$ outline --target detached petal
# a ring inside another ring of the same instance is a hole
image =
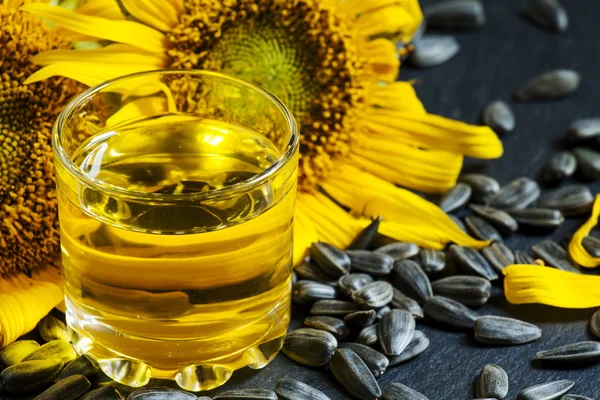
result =
[[[592,212],[592,214],[588,220],[581,226],[573,236],[569,245],[569,253],[575,262],[584,267],[593,268],[600,265],[600,258],[594,257],[588,253],[582,245],[582,241],[598,223],[598,219],[600,214],[600,195],[597,195]],[[598,290],[600,291],[600,286]]]

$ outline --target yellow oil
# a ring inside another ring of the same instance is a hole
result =
[[[292,220],[296,184],[283,194],[273,182],[226,197],[198,200],[189,195],[212,193],[250,179],[271,166],[280,156],[279,150],[264,136],[246,128],[221,121],[166,115],[126,125],[97,135],[81,145],[72,159],[83,172],[111,191],[105,192],[83,186],[73,189],[74,195],[59,192],[63,262],[65,273],[68,322],[76,334],[76,348],[96,358],[107,373],[117,380],[135,386],[144,385],[150,377],[177,379],[181,386],[192,389],[207,389],[223,383],[234,370],[247,365],[258,369],[267,364],[280,349],[289,321],[292,248]],[[141,193],[159,198],[163,195],[181,195],[182,200],[172,196],[170,201],[137,201]],[[76,180],[59,170],[57,176],[70,186],[77,186]]]

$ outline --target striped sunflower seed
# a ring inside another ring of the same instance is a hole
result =
[[[345,275],[340,278],[338,282],[338,286],[347,296],[351,296],[354,292],[360,289],[366,285],[373,282],[374,280],[370,275],[362,273],[350,273],[352,274]],[[392,262],[389,264],[393,264],[393,260]]]
[[[62,340],[53,340],[43,345],[38,349],[22,360],[27,361],[42,359],[57,358],[63,359],[64,364],[73,360],[78,356],[71,344]]]
[[[96,362],[84,355],[79,356],[79,357],[67,364],[60,374],[57,379],[60,380],[73,375],[78,375],[89,376],[94,374],[100,370]]]
[[[539,199],[538,204],[541,207],[549,208],[558,210],[567,216],[586,214],[591,210],[594,200],[594,196],[586,185],[567,185],[546,194]]]
[[[265,389],[240,389],[236,390],[232,390],[224,392],[213,397],[214,400],[274,400],[278,400],[277,394],[274,391]]]
[[[542,171],[541,176],[542,180],[546,182],[552,182],[557,183],[573,175],[577,167],[577,160],[574,154],[569,151],[561,151],[563,152],[556,153],[547,163]]]
[[[377,310],[376,314],[376,318],[379,322],[380,321],[382,317],[390,311],[391,311],[391,307],[388,305]],[[398,289],[393,289],[396,290]]]
[[[373,400],[381,396],[381,390],[369,368],[355,352],[348,348],[343,348],[337,350],[331,360],[330,367],[335,377],[351,395],[359,399],[366,400]]]
[[[484,257],[476,250],[471,248],[455,245],[451,245],[449,249],[449,255],[455,264],[463,270],[468,273],[479,275],[491,281],[492,280],[498,279],[498,275]]]
[[[537,353],[536,358],[538,360],[572,363],[575,362],[595,362],[600,361],[600,342],[594,341],[585,341],[576,343],[569,344],[552,349],[543,351]]]
[[[490,223],[504,234],[508,234],[516,232],[518,229],[518,224],[516,220],[506,212],[492,207],[488,207],[474,204],[470,204],[470,207],[473,212]]]
[[[371,247],[377,235],[380,223],[382,219],[381,217],[377,217],[364,229],[361,231],[348,247],[347,250],[365,250]]]
[[[535,385],[525,389],[520,392],[517,397],[517,400],[550,400],[555,399],[566,393],[576,384],[570,380],[559,380],[557,381],[549,382]]]
[[[383,375],[389,364],[389,361],[387,357],[378,351],[375,350],[370,347],[361,344],[355,343],[341,343],[339,348],[348,348],[355,352],[363,361],[371,371],[372,375],[376,377]]]
[[[295,285],[299,280],[297,273],[294,271],[292,271],[292,285]]]
[[[358,306],[352,302],[340,300],[317,300],[312,306],[310,312],[313,315],[337,316],[341,315],[342,316],[355,312],[359,310]]]
[[[420,247],[414,243],[404,242],[395,242],[382,246],[375,250],[375,253],[386,254],[394,258],[394,260],[401,260],[410,258],[417,255],[420,251]]]
[[[474,327],[475,334],[475,338],[482,343],[496,345],[516,345],[528,343],[536,340],[540,338],[542,333],[541,329],[534,325],[520,320],[510,318],[494,316],[483,316],[476,319]]]
[[[337,318],[328,316],[311,316],[304,319],[304,324],[311,328],[318,329],[326,331],[330,333],[338,340],[342,340],[346,338],[350,333],[350,329],[345,323],[345,322]]]
[[[481,252],[488,261],[497,272],[501,273],[504,269],[504,268],[515,263],[515,257],[512,251],[507,246],[500,242],[496,242],[491,245],[483,249]]]
[[[344,317],[344,321],[351,329],[355,331],[359,331],[365,328],[374,324],[377,318],[377,314],[375,310],[367,310],[365,311],[360,311],[349,314]]]
[[[319,282],[304,280],[300,280],[294,285],[292,293],[292,299],[295,304],[302,305],[312,304],[314,302],[318,300],[332,300],[338,297],[337,290],[333,287]]]
[[[198,398],[194,395],[184,391],[172,388],[164,387],[153,387],[151,388],[141,388],[134,391],[127,397],[127,400],[193,400]]]
[[[63,322],[51,315],[46,315],[38,324],[38,328],[40,335],[44,341],[49,342],[53,340],[63,340],[69,342],[71,339],[71,334],[68,330],[66,326]]]
[[[311,245],[310,254],[311,259],[317,264],[325,274],[334,278],[338,278],[349,272],[351,261],[348,255],[341,250],[329,244],[321,242],[316,242]]]
[[[482,218],[475,216],[467,216],[465,219],[465,224],[467,228],[467,232],[473,236],[481,240],[487,240],[502,241],[502,237],[500,234],[492,225]]]
[[[515,251],[515,263],[518,264],[533,265],[535,264],[535,260],[527,253],[523,251],[519,250]]]
[[[409,297],[403,294],[401,291],[394,287],[393,292],[393,297],[391,303],[392,307],[410,312],[414,318],[423,318],[424,314],[421,307],[416,301]]]
[[[408,58],[408,61],[411,65],[422,68],[428,68],[442,64],[454,57],[460,51],[460,45],[454,36],[444,35],[426,35],[421,38],[413,41],[414,49]]]
[[[596,338],[600,339],[600,311],[599,309],[592,317],[590,321],[590,329],[592,333]]]
[[[376,276],[384,277],[388,275],[392,268],[394,260],[390,255],[379,252],[372,252],[364,250],[354,250],[350,251],[346,251],[351,261],[352,269]]]
[[[279,398],[286,400],[330,400],[330,398],[322,392],[311,386],[298,380],[290,378],[283,378],[278,381],[275,386],[275,391]]]
[[[444,252],[439,250],[426,249],[422,249],[419,254],[419,263],[421,267],[426,274],[434,274],[443,271],[446,265],[446,257]]]
[[[414,318],[409,312],[402,310],[392,310],[384,315],[379,324],[377,332],[380,345],[384,354],[395,356],[400,355],[410,342],[414,334],[415,326],[415,322]]]
[[[486,279],[475,276],[464,276],[456,275],[438,280],[432,283],[433,292],[437,295],[444,296],[465,305],[475,307],[480,306],[486,303],[490,296],[491,290],[491,283]]]
[[[426,396],[417,391],[397,382],[388,385],[383,389],[382,395],[384,400],[428,400]]]
[[[422,331],[415,330],[413,337],[411,341],[400,355],[396,356],[388,356],[389,362],[389,367],[392,367],[414,358],[420,354],[427,349],[430,343],[429,339],[425,335]]]
[[[472,29],[480,27],[484,24],[486,19],[483,4],[478,0],[445,0],[424,8],[423,13],[426,19],[427,27],[453,30],[456,29]]]
[[[514,114],[506,102],[499,100],[490,103],[485,107],[482,113],[482,119],[483,123],[499,134],[504,134],[513,130],[516,123]]]
[[[560,400],[592,400],[594,399],[584,396],[568,394],[561,397]]]
[[[564,216],[560,211],[546,208],[527,208],[525,209],[511,209],[507,211],[519,224],[538,228],[555,228],[561,225],[564,221]]]
[[[394,262],[394,267],[391,276],[392,285],[419,302],[423,303],[433,295],[429,279],[425,273],[416,262],[409,260],[402,260]]]
[[[548,265],[561,270],[579,273],[581,272],[578,266],[571,260],[567,251],[557,243],[551,240],[545,240],[532,246],[533,255],[541,259]]]
[[[483,368],[478,378],[476,388],[476,396],[482,398],[486,398],[503,399],[507,396],[509,388],[509,381],[507,373],[499,366],[494,364],[486,364]]]
[[[596,238],[592,236],[588,236],[584,237],[581,243],[585,250],[592,256],[597,258],[600,257],[600,239]]]
[[[600,178],[600,153],[594,150],[582,147],[579,147],[572,150],[577,159],[579,168],[585,177],[596,180]]]
[[[18,363],[24,360],[28,356],[40,348],[40,345],[36,341],[32,340],[19,340],[10,344],[1,350],[0,351],[0,364],[6,366],[10,366]]]
[[[567,132],[567,138],[572,141],[584,141],[596,137],[600,135],[600,117],[594,117],[592,118],[582,119],[573,121],[570,126]]]
[[[326,365],[330,360],[338,345],[336,338],[330,333],[325,331],[309,328],[301,328],[288,333],[282,349],[282,352],[291,359],[302,365],[313,367],[318,367]]]
[[[362,344],[368,346],[373,346],[378,343],[379,339],[378,338],[378,333],[377,335],[379,323],[363,328],[359,333],[355,341],[357,343]]]
[[[426,302],[424,308],[424,312],[426,316],[440,323],[457,328],[473,328],[475,321],[478,317],[477,313],[471,310],[462,304],[448,298],[441,296],[434,296]]]
[[[535,77],[526,83],[514,93],[514,98],[523,101],[548,100],[560,98],[567,96],[575,92],[578,88],[580,84],[580,74],[574,70],[562,69],[558,69],[543,73]]]
[[[37,396],[36,396],[34,400],[53,400],[57,399],[64,400],[77,400],[89,390],[91,386],[91,384],[85,376],[81,375],[72,375],[61,380],[60,380],[52,386]]]
[[[323,273],[315,264],[309,261],[305,261],[300,264],[296,266],[294,271],[300,279],[314,281],[336,287],[338,280],[332,278]]]
[[[59,374],[64,364],[62,359],[58,358],[49,358],[51,359],[34,360],[21,362],[10,366],[4,369],[0,375],[5,389],[12,393],[22,394],[34,392],[49,386]]]
[[[466,233],[467,231],[466,227],[463,221],[458,217],[452,214],[448,214],[448,215],[452,220],[462,231]]]
[[[487,175],[474,173],[469,174],[464,174],[459,177],[459,181],[467,184],[471,187],[472,191],[472,198],[474,201],[481,202],[486,198],[496,193],[500,190],[500,186],[498,182],[493,178]]]
[[[472,191],[471,187],[465,183],[458,183],[451,189],[440,199],[439,206],[442,210],[448,213],[457,209],[467,204],[471,197]]]
[[[366,308],[380,308],[390,303],[393,297],[393,292],[392,285],[385,281],[376,281],[366,285],[352,294],[352,300],[361,307]]]
[[[558,32],[565,32],[568,28],[568,16],[566,11],[559,2],[558,0],[528,0],[526,6],[522,9],[522,13],[538,25],[547,29]]]
[[[521,177],[504,186],[496,193],[486,198],[486,205],[497,208],[504,209],[509,209],[516,208],[520,209],[525,208],[537,200],[540,195],[541,191],[537,183],[529,178],[525,177]]]
[[[78,400],[122,400],[122,398],[116,389],[112,386],[106,386],[96,389],[92,390]]]

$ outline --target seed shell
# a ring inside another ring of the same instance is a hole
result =
[[[8,367],[12,365],[17,364],[22,361],[28,356],[40,348],[40,345],[36,341],[32,340],[19,340],[10,344],[1,350],[0,351],[0,364]]]
[[[151,388],[141,388],[134,391],[127,397],[127,400],[193,400],[198,398],[194,395],[184,391],[172,388],[164,387],[153,387]]]
[[[395,356],[400,355],[410,342],[414,334],[415,326],[415,322],[414,318],[409,312],[402,310],[392,310],[384,315],[378,325],[378,329],[377,333],[382,350],[384,354]]]
[[[565,32],[568,28],[569,21],[567,13],[558,0],[528,0],[526,7],[522,9],[523,14],[538,25],[544,28],[557,32]]]
[[[586,342],[581,342],[569,344],[552,349],[543,351],[537,353],[536,359],[545,361],[566,362],[595,362],[600,361],[600,342],[594,341],[584,341]]]
[[[578,165],[580,170],[585,177],[595,180],[600,179],[600,153],[594,150],[587,148],[579,147],[572,150],[577,159]]]
[[[23,361],[28,361],[41,359],[58,358],[62,359],[64,363],[74,360],[78,356],[71,344],[62,340],[53,340],[43,345],[38,349],[26,357]]]
[[[584,248],[592,257],[596,257],[596,258],[600,257],[600,239],[591,236],[588,236],[584,237],[581,243]]]
[[[78,400],[120,400],[122,399],[120,395],[116,389],[112,386],[104,386],[97,389],[92,390]]]
[[[411,65],[422,68],[428,68],[442,64],[454,57],[460,51],[460,44],[453,36],[445,35],[425,35],[423,37],[413,41],[414,49],[408,58],[408,61]]]
[[[372,310],[368,310],[364,311],[359,311],[349,314],[344,317],[344,321],[351,329],[355,331],[359,331],[365,328],[374,324],[376,320],[377,316],[376,311]]]
[[[416,301],[409,297],[405,295],[399,290],[397,288],[393,288],[393,296],[391,304],[394,308],[407,311],[411,313],[414,318],[423,318],[424,314],[421,307]]]
[[[305,261],[300,264],[296,266],[294,271],[300,279],[314,281],[336,287],[338,280],[332,278],[323,273],[315,264],[309,261]]]
[[[471,248],[455,245],[451,245],[449,251],[449,255],[456,265],[468,273],[479,275],[491,281],[499,278],[498,275],[484,257],[476,250]]]
[[[507,373],[500,366],[493,364],[486,364],[483,368],[478,378],[476,388],[476,396],[482,398],[486,398],[503,399],[507,396],[509,388],[509,381]]]
[[[403,260],[394,262],[394,267],[391,276],[391,281],[394,286],[410,297],[417,300],[418,302],[423,303],[433,295],[429,279],[425,273],[417,263],[411,260]]]
[[[396,260],[401,260],[410,258],[418,254],[420,250],[419,246],[413,243],[403,242],[395,242],[382,246],[375,250],[375,253],[386,254],[392,257]]]
[[[99,368],[95,361],[92,360],[85,355],[82,355],[77,358],[66,365],[57,379],[59,380],[74,375],[78,375],[89,376],[94,374],[99,371]]]
[[[516,123],[514,114],[506,102],[498,100],[490,103],[485,107],[482,113],[482,119],[483,123],[499,134],[503,134],[512,131],[514,128]]]
[[[475,321],[478,317],[477,313],[471,310],[462,304],[448,298],[441,296],[434,296],[425,303],[424,310],[426,316],[440,323],[457,328],[473,328]]]
[[[453,211],[467,204],[470,198],[472,193],[472,189],[468,184],[464,183],[457,183],[454,187],[447,192],[441,199],[439,203],[439,207],[444,211],[448,213]]]
[[[304,280],[299,280],[294,286],[292,294],[292,299],[295,304],[302,305],[310,304],[318,300],[332,300],[338,297],[337,290],[333,287],[319,282]]]
[[[592,317],[590,321],[590,329],[592,333],[596,338],[600,339],[600,310],[598,310]]]
[[[437,295],[444,296],[465,305],[475,307],[480,306],[486,303],[490,296],[491,290],[491,283],[486,279],[475,276],[464,276],[456,275],[441,279],[432,283],[433,292]]]
[[[276,400],[278,399],[277,395],[274,391],[263,389],[240,389],[236,390],[231,390],[220,394],[213,397],[214,400]]]
[[[392,285],[385,281],[376,281],[366,285],[352,294],[352,300],[358,305],[363,308],[380,308],[390,303],[393,297],[393,292]]]
[[[316,242],[311,245],[310,254],[311,258],[321,269],[325,274],[334,278],[338,278],[345,274],[347,274],[349,270],[351,262],[347,254],[333,246],[329,244],[321,242]]]
[[[328,316],[310,316],[305,319],[304,322],[305,325],[311,328],[318,329],[326,331],[330,333],[338,340],[342,340],[346,338],[350,333],[350,329],[345,323],[345,322],[337,318]]]
[[[521,177],[504,186],[496,193],[486,198],[486,205],[497,208],[504,209],[509,209],[516,208],[520,209],[525,208],[537,200],[540,195],[541,191],[538,184],[529,178],[525,177]]]
[[[347,301],[339,300],[317,300],[312,306],[310,312],[313,315],[340,316],[339,315],[343,316],[360,310],[355,303]]]
[[[372,372],[373,376],[378,377],[383,375],[389,364],[389,361],[387,357],[378,351],[375,350],[370,347],[357,343],[341,343],[339,348],[348,348],[354,351],[363,361]]]
[[[443,271],[446,265],[446,257],[444,252],[439,250],[427,249],[422,249],[419,254],[419,263],[421,267],[426,274],[434,274]]]
[[[279,398],[286,400],[331,400],[328,396],[315,388],[295,379],[289,378],[282,378],[276,384],[275,391]]]
[[[71,335],[68,330],[66,326],[63,322],[51,315],[46,315],[38,324],[38,328],[40,335],[44,341],[49,342],[55,340],[63,340],[67,342],[71,341]]]
[[[500,186],[498,182],[493,178],[487,175],[474,173],[469,174],[464,174],[459,177],[459,181],[467,184],[471,187],[472,191],[472,196],[471,196],[474,201],[481,202],[487,197],[496,193],[500,190]]]
[[[515,263],[515,257],[512,251],[507,246],[500,242],[496,242],[491,245],[485,248],[481,251],[484,256],[494,269],[500,273],[504,270],[504,268]]]
[[[563,69],[559,69],[543,73],[533,78],[525,84],[514,93],[514,98],[523,101],[550,100],[565,97],[575,92],[579,87],[581,78],[579,73],[573,70]]]
[[[504,234],[515,233],[518,229],[518,222],[511,216],[506,212],[502,210],[491,207],[488,207],[474,204],[470,204],[470,207],[473,212],[490,223]]]
[[[535,260],[528,253],[519,250],[515,252],[515,263],[518,264],[533,265],[535,264]]]
[[[91,386],[91,384],[85,376],[81,375],[72,375],[59,381],[34,398],[34,400],[77,400],[88,391]]]
[[[309,328],[301,328],[288,333],[282,349],[282,352],[291,359],[305,366],[318,367],[326,365],[330,360],[338,345],[336,338],[330,333],[325,331]]]
[[[532,386],[521,391],[517,396],[517,400],[550,400],[555,399],[566,393],[574,386],[575,382],[568,380],[557,380],[559,381],[548,382]]]
[[[415,330],[413,337],[411,341],[400,355],[396,356],[388,356],[389,362],[389,367],[393,367],[411,359],[417,356],[427,349],[430,343],[429,339],[425,335],[424,333],[418,330]]]
[[[564,216],[560,211],[546,208],[529,208],[525,209],[511,209],[506,211],[515,218],[520,225],[530,226],[540,228],[555,228],[561,225],[564,221]]]
[[[383,277],[388,275],[392,268],[394,260],[390,255],[379,252],[372,252],[364,250],[354,250],[350,251],[346,251],[351,261],[352,269],[366,273],[371,275]]]
[[[382,317],[390,311],[391,311],[391,307],[388,305],[385,306],[377,310],[376,314],[376,318],[379,322],[380,321]],[[396,290],[398,289],[393,289]]]
[[[469,233],[473,236],[481,240],[487,240],[502,241],[502,237],[498,231],[490,224],[482,218],[475,216],[469,216],[465,218],[465,224]]]
[[[427,23],[427,27],[446,29],[451,30],[474,29],[483,25],[486,19],[483,4],[478,0],[445,0],[424,8],[423,13]]]
[[[463,232],[467,232],[466,226],[460,218],[452,214],[448,214],[448,216]]]
[[[571,260],[569,255],[566,250],[557,243],[551,240],[545,240],[535,245],[532,246],[533,254],[537,257],[542,259],[549,266],[566,271],[579,273],[581,272],[578,266]]]
[[[385,387],[382,394],[384,400],[428,400],[426,396],[417,391],[402,384],[397,382],[389,384]]]
[[[347,248],[349,250],[364,250],[370,248],[376,238],[380,223],[382,219],[381,217],[377,217],[363,230],[357,236]]]
[[[566,216],[572,216],[586,214],[591,210],[594,200],[594,196],[586,185],[567,185],[546,194],[539,199],[538,204],[540,207],[558,210]]]
[[[379,323],[363,328],[359,333],[356,339],[356,343],[362,344],[368,346],[373,346],[379,342],[378,333],[378,329]]]
[[[356,291],[368,284],[373,282],[374,280],[370,275],[362,273],[351,273],[341,277],[338,282],[338,286],[346,295],[350,296]],[[393,261],[390,263],[393,264]]]
[[[594,399],[584,396],[568,394],[561,397],[560,400],[594,400]]]
[[[350,349],[346,348],[342,348],[337,350],[331,360],[330,367],[335,377],[353,397],[364,400],[373,400],[379,398],[382,393],[378,384],[368,367],[356,353]]]
[[[59,374],[64,364],[62,359],[58,358],[25,361],[21,362],[8,367],[3,370],[0,375],[5,389],[13,393],[17,394],[34,392],[49,386]]]
[[[536,340],[540,338],[542,333],[541,329],[534,325],[520,320],[510,318],[494,316],[481,316],[475,322],[475,338],[479,341],[483,343],[495,345],[516,345],[528,343]]]
[[[573,175],[577,167],[577,160],[574,154],[569,151],[563,151],[558,153],[557,153],[548,161],[543,170],[541,176],[542,180],[546,182],[559,182]]]
[[[592,118],[582,119],[573,121],[570,126],[567,132],[567,138],[572,141],[582,141],[599,136],[600,134],[600,117],[594,117]]]

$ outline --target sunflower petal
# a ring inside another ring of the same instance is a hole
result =
[[[122,4],[129,13],[142,22],[164,32],[169,31],[178,24],[178,12],[174,4],[168,0],[146,0],[142,1],[138,0],[121,0]]]
[[[366,101],[367,100],[371,106],[375,106],[381,108],[391,109],[397,112],[410,113],[426,114],[426,111],[422,103],[417,96],[414,86],[409,82],[399,82],[401,81],[375,86],[369,89]]]
[[[75,62],[98,63],[110,65],[117,64],[125,65],[129,64],[140,65],[148,65],[149,69],[153,67],[157,69],[166,66],[168,60],[167,56],[161,53],[153,53],[147,52],[131,45],[123,44],[111,44],[101,48],[90,50],[51,50],[35,55],[32,59],[33,62],[39,65],[45,66],[56,63]]]
[[[582,241],[598,223],[598,219],[600,214],[600,195],[597,195],[590,218],[575,232],[569,244],[569,253],[573,260],[583,267],[592,268],[596,267],[600,265],[600,258],[594,257],[588,253],[582,245]]]
[[[362,44],[361,53],[363,54],[372,75],[377,80],[385,82],[394,82],[398,77],[400,62],[397,52],[396,46],[389,40],[383,38],[379,38]]]
[[[506,297],[509,302],[515,304],[537,303],[566,308],[588,308],[600,306],[600,276],[586,275],[564,271],[548,267],[524,265],[512,265],[503,270],[505,277],[504,284]]]
[[[126,18],[122,13],[117,1],[113,0],[88,0],[77,8],[76,11],[81,14],[99,17],[108,19],[113,20],[123,20]]]
[[[76,80],[88,86],[93,86],[111,79],[138,72],[154,70],[155,67],[144,65],[103,65],[96,63],[70,62],[52,64],[42,68],[31,75],[24,83],[29,84],[47,79],[54,76],[61,76]]]

